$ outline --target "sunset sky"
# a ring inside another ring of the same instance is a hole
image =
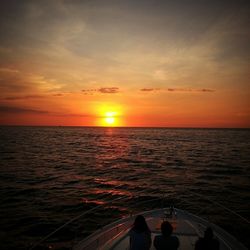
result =
[[[0,125],[48,125],[111,126],[198,127],[250,127],[250,34],[249,30],[250,16],[250,1],[230,0],[171,1],[165,0],[71,0],[34,0],[0,0]]]

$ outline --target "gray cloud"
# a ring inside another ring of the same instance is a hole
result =
[[[13,106],[0,105],[0,113],[29,113],[43,114],[47,114],[49,113],[48,111],[32,109],[30,108],[17,107]]]

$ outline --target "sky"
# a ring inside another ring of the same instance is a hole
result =
[[[212,0],[174,0],[57,0],[0,0],[0,125],[44,125],[67,126],[131,126],[154,127],[230,127],[250,128],[250,28],[250,1]]]

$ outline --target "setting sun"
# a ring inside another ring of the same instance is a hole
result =
[[[104,120],[105,120],[106,125],[113,126],[114,126],[116,122],[116,117],[115,119],[116,113],[117,112],[106,112]]]
[[[123,120],[124,120],[124,109],[121,105],[114,103],[108,102],[110,103],[98,103],[95,107],[95,112],[97,117],[99,117],[96,120],[96,124],[97,126],[108,127],[117,127],[124,126],[125,124]]]

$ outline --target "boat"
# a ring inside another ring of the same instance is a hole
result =
[[[103,207],[102,203],[76,216],[31,246],[28,250],[34,250],[38,247],[45,247],[41,249],[62,249],[85,250],[129,250],[129,232],[135,220],[136,216],[140,215],[144,216],[151,231],[152,242],[156,235],[161,234],[161,223],[166,220],[172,224],[173,228],[173,234],[179,238],[180,245],[178,250],[194,250],[196,241],[201,237],[203,237],[205,231],[209,226],[213,231],[213,235],[220,241],[220,250],[247,250],[247,248],[233,236],[217,225],[212,223],[197,215],[193,214],[186,210],[176,208],[166,200],[166,197],[157,195],[153,198],[149,199],[139,195],[131,198],[138,207],[145,210],[151,206],[150,210],[138,213],[134,212],[139,210],[132,210],[130,214],[107,225],[102,227],[85,238],[84,239],[78,238],[73,240],[67,244],[64,242],[55,243],[56,241],[45,242],[68,225],[85,217],[92,217],[92,213]],[[225,211],[237,217],[247,225],[250,224],[249,220],[245,218],[236,212],[226,207],[219,203],[197,193],[188,191],[189,193],[208,201],[210,205],[217,206],[221,208]],[[126,197],[117,197],[107,201],[107,204],[112,205],[118,202],[126,202]],[[199,213],[201,213],[208,207],[204,206]],[[152,243],[151,250],[155,250],[155,249]],[[185,199],[183,202],[187,202]]]
[[[165,220],[169,221],[173,227],[173,235],[176,235],[179,239],[180,243],[179,250],[190,250],[195,248],[195,244],[199,237],[203,237],[205,229],[208,227],[212,228],[214,235],[220,242],[220,250],[246,250],[247,248],[241,243],[234,238],[234,237],[218,226],[207,221],[193,214],[183,210],[171,207],[165,207],[167,208],[156,209],[139,213],[144,216],[151,231],[152,240],[157,235],[161,234],[161,223]],[[140,214],[135,214],[116,221],[98,230],[77,244],[72,250],[129,250],[129,237],[128,233],[134,221],[135,217]],[[155,249],[152,243],[151,250]]]

